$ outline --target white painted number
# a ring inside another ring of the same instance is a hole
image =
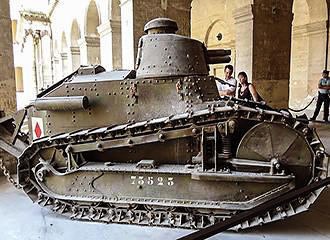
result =
[[[138,184],[139,185],[155,185],[162,186],[166,185],[169,186],[173,186],[174,184],[174,178],[172,177],[158,177],[155,179],[151,176],[146,177],[144,176],[136,176],[132,175],[134,176],[130,176],[131,184],[134,185]]]
[[[167,181],[168,186],[173,186],[174,184],[173,177],[169,177],[168,179],[168,183]]]
[[[130,177],[132,181],[131,184],[134,185],[135,184],[136,176],[132,176]]]
[[[148,177],[147,185],[148,184],[149,185],[153,185],[154,181],[153,182],[153,177]]]
[[[158,182],[158,185],[162,186],[163,184],[163,177],[159,177],[157,178]]]

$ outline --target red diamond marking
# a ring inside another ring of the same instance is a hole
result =
[[[34,130],[37,137],[37,138],[41,138],[40,137],[42,133],[41,129],[38,123],[39,122],[37,122]]]

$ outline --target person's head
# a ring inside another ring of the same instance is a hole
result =
[[[248,83],[248,77],[246,73],[245,72],[241,72],[238,74],[238,78],[241,85],[244,85]]]
[[[329,75],[329,71],[327,70],[323,70],[322,75],[323,78],[327,78]]]
[[[233,71],[233,66],[231,65],[226,65],[224,70],[225,76],[226,80],[227,79],[231,78]]]

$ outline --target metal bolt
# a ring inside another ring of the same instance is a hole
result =
[[[164,134],[160,133],[159,135],[159,139],[164,139],[165,138]]]

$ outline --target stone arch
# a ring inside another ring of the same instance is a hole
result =
[[[80,51],[79,44],[78,42],[81,37],[80,30],[78,23],[76,19],[74,19],[72,23],[71,30],[71,45],[69,53],[70,61],[70,62],[72,66],[72,70],[76,70],[80,65]]]
[[[233,13],[237,7],[236,1],[228,0],[211,0],[207,1],[199,0],[193,0],[191,4],[191,14],[192,22],[191,21],[192,30],[191,31],[192,37],[204,42],[207,48],[223,48],[232,50],[232,60],[230,64],[235,65],[236,46],[235,45],[235,26],[234,22]],[[216,75],[223,78],[223,72],[224,64],[216,64],[210,66],[210,74]],[[219,41],[216,36],[220,33],[222,34],[222,39]],[[219,9],[223,10],[219,15]]]
[[[85,28],[84,37],[79,41],[80,45],[80,52],[81,64],[100,64],[100,38],[97,27],[98,28],[100,24],[100,12],[98,7],[95,1],[91,0],[87,8],[85,18]]]
[[[87,10],[87,12],[85,22],[85,35],[88,36],[94,37],[98,37],[99,35],[97,31],[97,28],[100,24],[100,16],[98,8],[95,1],[93,0],[89,3]]]
[[[326,41],[326,31],[327,9],[327,5],[326,0],[294,0],[292,9],[294,16],[292,24],[291,58],[290,79],[290,98],[289,100],[290,106],[298,108],[306,105],[317,92],[317,82],[321,76],[321,72],[325,65]]]
[[[232,38],[232,34],[227,24],[223,21],[219,19],[218,19],[211,23],[206,32],[204,42],[206,46],[212,48],[221,47],[221,45],[226,45],[226,46],[230,45],[233,40]],[[217,36],[220,32],[222,36],[222,39],[220,40],[217,39]]]

